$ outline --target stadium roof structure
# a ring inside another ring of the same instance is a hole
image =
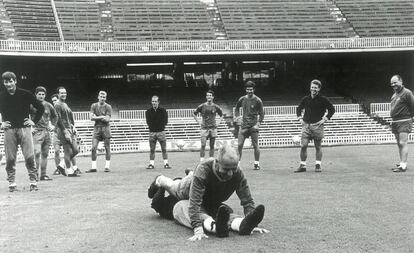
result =
[[[100,56],[105,57],[118,56],[181,56],[204,55],[238,55],[261,54],[286,54],[319,53],[358,52],[405,51],[414,51],[414,36],[403,36],[401,37],[381,37],[310,39],[238,40],[202,40],[180,41],[93,41],[33,41],[11,40],[0,40],[0,55],[19,56],[86,57],[91,56],[96,57]]]

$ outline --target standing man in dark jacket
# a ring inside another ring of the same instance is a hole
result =
[[[405,172],[407,169],[408,147],[408,135],[412,130],[412,126],[413,122],[412,118],[414,114],[414,97],[411,91],[404,87],[402,78],[398,75],[393,75],[390,81],[392,89],[395,91],[391,99],[390,115],[392,119],[391,125],[393,134],[394,134],[396,139],[399,151],[400,161],[396,168],[392,168],[394,172]]]
[[[324,123],[328,121],[332,117],[335,112],[334,106],[331,103],[326,97],[320,95],[320,92],[322,85],[320,81],[315,79],[310,82],[310,95],[303,97],[296,111],[298,119],[302,125],[301,147],[300,158],[301,160],[299,168],[293,172],[305,172],[306,170],[307,149],[309,141],[313,139],[316,152],[315,172],[321,172],[322,148],[322,140],[324,136]],[[302,116],[303,109],[305,114]]]
[[[16,172],[15,168],[18,145],[20,144],[25,161],[25,164],[28,171],[30,182],[30,191],[37,191],[38,189],[37,185],[38,173],[35,165],[33,141],[31,129],[41,118],[44,112],[44,107],[41,102],[37,100],[35,96],[28,91],[16,87],[17,81],[16,75],[12,72],[4,72],[2,75],[2,80],[5,87],[6,91],[0,94],[1,127],[4,131],[4,140],[6,159],[6,165],[7,177],[9,184],[9,191],[12,192],[16,190],[15,176]],[[29,118],[31,104],[36,110],[33,120]]]
[[[165,127],[168,123],[168,115],[166,109],[159,106],[159,96],[152,96],[152,107],[147,110],[145,114],[147,123],[149,130],[150,157],[150,162],[147,169],[154,169],[154,165],[156,142],[158,141],[161,147],[164,164],[164,169],[171,169],[171,168],[168,162],[168,156],[166,148],[166,135],[164,131]]]

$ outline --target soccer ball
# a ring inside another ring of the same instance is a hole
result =
[[[181,139],[178,140],[177,139],[175,143],[179,150],[183,150],[185,143],[185,141]]]
[[[292,141],[295,145],[299,145],[300,143],[300,141],[301,139],[299,135],[295,135],[293,136],[292,137]]]

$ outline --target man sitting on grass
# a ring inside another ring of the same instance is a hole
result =
[[[209,237],[204,233],[206,232],[215,234],[219,237],[228,237],[230,230],[236,231],[241,235],[249,235],[253,232],[266,233],[270,231],[256,227],[262,221],[265,209],[263,205],[255,206],[247,181],[243,173],[238,166],[239,157],[235,149],[225,145],[219,151],[217,159],[213,158],[207,159],[198,165],[194,172],[190,172],[185,178],[174,180],[162,175],[156,177],[148,189],[148,197],[153,198],[152,207],[163,217],[176,220],[180,224],[193,229],[194,235],[188,239],[194,241]],[[229,199],[234,192],[237,194],[244,209],[244,217],[234,214],[232,208],[222,203]],[[163,195],[165,190],[171,195],[166,198]]]

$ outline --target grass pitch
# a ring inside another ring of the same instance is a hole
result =
[[[78,178],[69,178],[61,176],[53,176],[53,181],[39,183],[39,192],[29,192],[28,176],[23,163],[17,165],[17,176],[18,192],[9,193],[7,181],[0,184],[0,252],[414,252],[414,148],[410,144],[409,170],[404,173],[393,173],[390,169],[398,159],[396,145],[324,147],[323,173],[314,173],[314,149],[309,148],[308,172],[296,174],[292,172],[298,165],[299,148],[275,149],[262,149],[261,171],[252,171],[253,150],[244,150],[242,165],[250,186],[255,202],[266,206],[265,216],[261,226],[270,230],[270,234],[257,234],[243,237],[231,232],[230,237],[222,239],[211,236],[206,240],[191,242],[187,240],[192,234],[191,230],[159,217],[150,207],[150,201],[147,197],[147,187],[156,175],[161,173],[172,177],[183,176],[185,167],[194,167],[199,160],[197,152],[169,152],[170,170],[163,169],[160,154],[156,154],[156,170],[145,170],[148,159],[148,153],[113,155],[111,173],[104,173],[102,166],[98,173],[83,174]],[[227,203],[238,213],[243,213],[238,199],[235,194]],[[82,171],[89,169],[90,159],[84,157],[77,160]],[[49,176],[54,170],[53,161],[49,160]],[[97,165],[104,165],[104,157],[100,156]],[[6,175],[3,164],[1,170],[4,179]]]

